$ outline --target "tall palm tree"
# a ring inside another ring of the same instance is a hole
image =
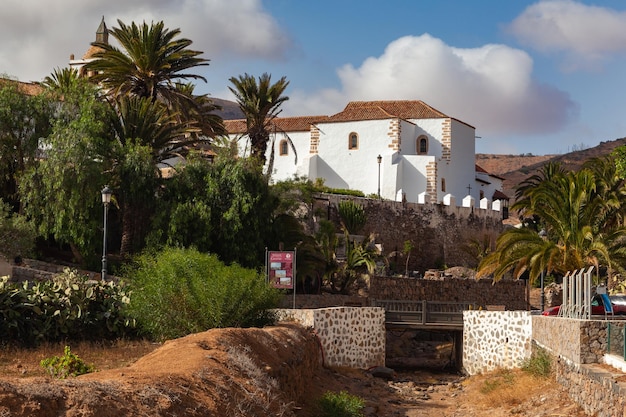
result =
[[[122,209],[122,237],[120,253],[126,255],[140,248],[143,244],[143,237],[146,233],[154,206],[155,191],[159,185],[160,172],[155,164],[172,156],[174,151],[180,147],[180,139],[187,128],[179,123],[175,114],[168,111],[163,105],[148,98],[130,97],[122,97],[116,107],[111,125],[116,143],[110,156],[113,163],[112,170],[116,175],[120,190],[118,202]]]
[[[202,75],[184,72],[192,68],[208,64],[208,60],[198,57],[203,52],[187,49],[193,42],[185,38],[175,39],[180,33],[179,29],[170,30],[165,28],[163,20],[156,23],[138,25],[134,23],[129,26],[118,20],[119,28],[113,28],[110,32],[123,48],[119,49],[109,43],[95,42],[91,44],[101,49],[93,55],[94,60],[85,65],[85,70],[93,72],[92,80],[98,83],[113,96],[136,96],[150,98],[153,102],[158,100],[171,105],[188,99],[188,95],[182,94],[175,87],[174,82],[183,80],[196,79],[206,80]]]
[[[237,77],[232,77],[228,80],[234,85],[228,88],[235,96],[240,108],[246,117],[247,125],[247,133],[251,143],[252,157],[257,158],[261,165],[265,165],[267,148],[274,120],[281,111],[280,106],[290,98],[282,95],[289,84],[285,76],[272,85],[270,74],[265,73],[258,78],[258,83],[256,78],[246,73]]]

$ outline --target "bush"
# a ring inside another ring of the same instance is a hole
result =
[[[317,405],[318,411],[318,417],[359,417],[363,416],[362,411],[365,406],[365,402],[362,398],[350,394],[344,391],[338,393],[330,391],[327,391],[319,400]]]
[[[547,377],[551,374],[552,368],[552,360],[549,353],[545,349],[539,348],[533,352],[531,357],[523,361],[521,366],[522,370],[535,376],[542,377]]]
[[[146,253],[138,257],[134,265],[125,272],[133,288],[133,297],[130,307],[130,312],[137,320],[138,325],[148,336],[158,340],[170,339],[206,330],[211,328],[260,326],[271,323],[274,319],[269,309],[276,307],[280,296],[279,292],[268,285],[263,275],[237,265],[226,266],[214,255],[201,253],[194,249],[183,249],[167,248],[162,251],[154,253]]]
[[[75,354],[71,353],[69,345],[64,347],[64,355],[44,359],[40,362],[40,366],[46,370],[53,377],[61,379],[65,379],[69,376],[77,376],[95,371],[95,366],[87,364]]]
[[[43,281],[32,284],[27,281],[20,283],[9,282],[7,277],[0,278],[0,338],[5,341],[25,345],[36,345],[44,341],[113,339],[134,334],[134,321],[126,315],[126,306],[131,302],[125,285],[113,282],[89,281],[86,276],[82,276],[75,271],[67,269],[62,273],[47,281]]]

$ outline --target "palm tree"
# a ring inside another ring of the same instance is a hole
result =
[[[116,142],[110,157],[113,163],[112,170],[116,175],[119,186],[119,203],[122,209],[122,238],[120,252],[123,255],[129,254],[142,246],[154,204],[154,194],[159,185],[160,174],[156,163],[173,156],[175,150],[180,148],[187,127],[178,123],[177,115],[170,112],[161,104],[153,102],[148,98],[123,97],[115,109],[115,114],[111,121],[111,125]]]
[[[240,108],[246,117],[247,127],[247,133],[251,142],[252,157],[257,158],[262,166],[266,161],[266,153],[270,135],[273,130],[274,120],[279,114],[281,104],[290,98],[282,95],[289,84],[285,76],[272,85],[271,80],[271,75],[265,73],[258,78],[258,84],[256,77],[247,74],[237,77],[232,77],[228,80],[235,86],[228,88],[235,96]]]
[[[51,75],[45,77],[41,84],[50,90],[60,93],[66,93],[76,87],[80,79],[79,73],[75,69],[66,67],[61,69],[56,68]]]
[[[118,19],[119,28],[113,28],[110,32],[121,45],[122,50],[108,43],[95,42],[91,44],[101,49],[93,55],[95,59],[85,65],[85,69],[94,74],[91,79],[100,84],[111,96],[135,96],[149,98],[154,102],[160,101],[170,105],[176,105],[188,101],[189,96],[177,89],[175,82],[190,79],[206,80],[202,75],[184,72],[198,66],[208,65],[208,60],[197,57],[203,52],[187,49],[193,42],[185,38],[175,39],[180,33],[179,29],[170,30],[165,28],[163,21],[148,25],[144,22],[141,26],[134,23],[128,26]]]
[[[519,229],[508,229],[497,239],[495,251],[486,256],[480,263],[477,277],[493,274],[496,280],[511,270],[517,279],[527,270],[532,282],[544,271],[561,274],[595,264],[597,271],[601,265],[621,270],[620,261],[623,257],[621,248],[626,240],[626,229],[612,221],[612,216],[607,216],[607,209],[611,209],[611,204],[606,205],[607,191],[613,187],[599,186],[599,178],[592,170],[586,169],[576,172],[565,172],[559,164],[551,164],[544,167],[539,174],[524,181],[518,193],[518,200],[512,207],[527,216],[535,219],[535,224],[527,224]],[[539,236],[538,227],[545,231],[545,236]]]

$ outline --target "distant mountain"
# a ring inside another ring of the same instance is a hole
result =
[[[224,120],[244,119],[245,117],[243,113],[240,109],[238,104],[235,102],[223,99],[215,98],[210,98],[215,104],[220,106],[222,109],[213,113],[220,115]]]
[[[622,138],[611,141],[602,142],[595,147],[560,155],[546,155],[542,156],[522,155],[476,154],[476,164],[480,166],[490,173],[504,178],[503,185],[503,192],[509,196],[513,202],[515,194],[515,188],[523,181],[530,176],[536,173],[536,171],[550,161],[561,162],[566,169],[571,170],[579,170],[587,160],[608,155],[618,146],[626,145],[626,138]]]

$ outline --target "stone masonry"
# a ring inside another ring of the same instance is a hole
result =
[[[335,307],[312,310],[298,310],[286,309],[278,310],[279,319],[296,321],[306,327],[313,328],[319,339],[322,350],[325,366],[342,366],[361,369],[366,369],[376,366],[385,366],[385,317],[383,308],[367,307]]]
[[[499,368],[510,369],[519,367],[522,360],[531,356],[531,345],[532,321],[529,313],[525,311],[508,311],[504,312],[490,311],[464,311],[463,316],[464,327],[463,336],[463,362],[466,372],[471,375],[492,371]]]

